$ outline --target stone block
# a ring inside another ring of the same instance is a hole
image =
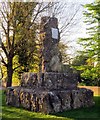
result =
[[[47,72],[45,73],[37,73],[39,74],[33,73],[25,73],[22,75],[21,86],[24,87],[35,89],[37,88],[50,89],[48,90],[59,89],[57,90],[62,89],[76,89],[77,87],[77,76],[74,75],[76,74],[67,73],[63,73],[51,72]]]
[[[83,88],[76,90],[72,90],[72,99],[73,100],[72,103],[73,101],[72,106],[75,110],[76,108],[87,107],[95,105],[94,104],[93,95],[93,91],[92,91],[88,89]]]
[[[70,75],[72,74],[64,73],[58,73],[48,72],[44,74],[44,87],[51,90],[52,89],[76,89],[77,87],[77,78],[73,78],[75,77]]]
[[[21,106],[26,109],[29,110],[31,110],[30,97],[30,92],[29,92],[26,90],[21,90],[20,93],[20,98]]]
[[[61,90],[63,91],[59,91],[58,90],[57,95],[61,101],[61,107],[62,111],[69,110],[71,109],[71,100],[72,102],[71,95],[71,91],[69,90]]]
[[[84,97],[84,102],[83,107],[86,107],[93,106],[95,103],[93,99],[93,91],[89,89],[83,88],[79,89],[81,90]]]
[[[52,104],[50,100],[50,94],[47,92],[43,92],[42,91],[41,96],[39,100],[39,111],[43,113],[50,114],[48,113],[53,113],[54,112]]]
[[[6,104],[9,105],[16,106],[14,107],[19,107],[20,105],[20,96],[19,98],[20,94],[20,88],[18,87],[11,87],[7,88],[6,92],[7,90],[6,95]]]
[[[28,73],[23,73],[22,75],[21,82],[21,86],[31,88],[31,87],[35,87],[36,86],[38,81],[37,78],[37,73],[33,73],[27,72]]]
[[[36,112],[41,112],[47,114],[56,112],[60,112],[72,109],[75,109],[83,107],[90,107],[94,105],[93,96],[93,92],[91,90],[85,89],[79,88],[81,89],[73,90],[59,90],[47,91],[40,89],[41,90],[37,90],[27,89],[22,87],[19,87],[15,88],[8,88],[6,92],[7,96],[6,97],[6,104],[9,105],[17,107],[22,107],[28,110]]]
[[[61,112],[61,101],[55,92],[51,91],[47,93],[49,94],[49,100],[52,107],[55,113],[56,112]]]

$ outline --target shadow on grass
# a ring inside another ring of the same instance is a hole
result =
[[[80,119],[85,120],[100,120],[100,96],[96,96],[95,98],[94,96],[95,104],[93,107],[85,108],[81,108],[79,109],[66,111],[61,113],[62,112],[58,113],[52,114],[57,116],[59,117],[61,116],[62,117],[66,117],[64,118],[68,117],[66,118],[71,118],[75,120],[82,120]]]

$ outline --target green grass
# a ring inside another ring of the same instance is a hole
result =
[[[40,119],[51,119],[52,117],[52,120],[58,119],[61,120],[100,120],[100,114],[99,116],[100,110],[100,96],[98,96],[94,97],[95,103],[96,103],[95,106],[94,106],[90,108],[84,108],[73,110],[68,111],[60,113],[53,114],[51,115],[47,115],[40,113],[32,112],[25,110],[22,108],[17,108],[9,106],[6,106],[5,101],[5,97],[4,92],[2,92],[3,96],[2,94],[2,118],[3,120],[10,119],[8,120],[12,119],[16,119],[17,120],[19,118],[21,120],[26,120],[37,119],[35,120]],[[1,95],[1,90],[0,93]]]

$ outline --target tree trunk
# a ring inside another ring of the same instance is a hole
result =
[[[12,85],[12,81],[13,69],[12,62],[13,58],[9,58],[8,60],[7,73],[7,78],[6,87],[11,87]]]

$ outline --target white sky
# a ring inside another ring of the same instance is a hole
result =
[[[68,46],[69,44],[69,50],[67,51],[69,55],[70,53],[72,57],[76,55],[76,51],[82,49],[77,43],[78,38],[86,37],[87,36],[86,31],[86,27],[87,27],[85,23],[84,22],[83,23],[84,19],[82,12],[84,9],[85,8],[82,8],[80,13],[80,17],[81,15],[82,17],[79,22],[73,29],[74,32],[68,36],[68,37],[64,39],[64,42],[67,43],[67,39],[68,40],[73,42],[69,42]],[[72,2],[79,4],[85,4],[92,3],[96,0],[66,0],[67,2],[71,2],[74,3]]]

